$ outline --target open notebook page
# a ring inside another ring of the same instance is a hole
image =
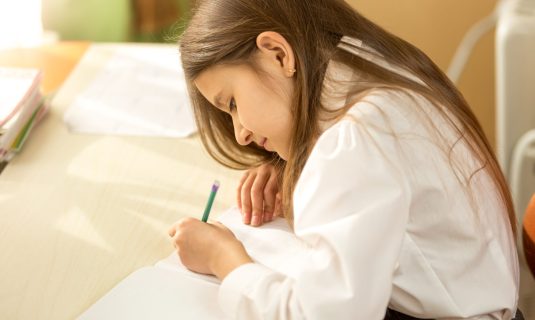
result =
[[[54,102],[67,104],[68,108],[64,115],[64,120],[70,130],[74,132],[101,134],[167,137],[185,137],[195,132],[196,128],[189,100],[177,45],[139,44],[92,44],[60,90]]]
[[[219,307],[217,299],[220,280],[212,276],[202,275],[189,271],[181,263],[175,251],[170,256],[160,261],[153,266],[140,269],[128,276],[84,313],[79,319],[226,319]],[[232,208],[221,214],[218,220],[232,230],[236,237],[242,241],[248,253],[255,262],[259,263],[289,276],[295,276],[299,270],[298,265],[299,257],[306,252],[303,245],[295,236],[284,219],[279,218],[258,228],[254,228],[242,223],[240,214],[237,208]]]

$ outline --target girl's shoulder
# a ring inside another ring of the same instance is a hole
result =
[[[327,156],[345,148],[353,148],[356,144],[380,150],[384,157],[403,162],[415,162],[413,158],[421,158],[416,162],[427,161],[431,158],[447,163],[447,156],[466,158],[467,154],[463,143],[458,144],[460,132],[455,128],[455,121],[450,119],[447,114],[424,97],[414,92],[398,89],[376,89],[363,96],[353,103],[342,116],[323,131],[316,143],[315,148],[317,152]],[[448,152],[453,146],[457,146],[452,154]]]
[[[343,149],[360,148],[364,146],[376,146],[382,149],[391,149],[398,142],[395,140],[414,130],[414,120],[411,116],[411,105],[424,103],[409,93],[386,89],[378,89],[370,92],[352,104],[341,117],[325,126],[315,145],[315,152],[327,156],[334,154]]]
[[[359,119],[371,119],[378,118],[383,119],[388,118],[394,120],[406,121],[415,117],[423,112],[427,114],[436,113],[437,109],[432,103],[420,94],[406,89],[384,88],[371,90],[365,95],[352,102],[351,107],[347,110],[346,117],[355,117]]]
[[[437,106],[432,105],[427,99],[417,93],[403,89],[375,89],[360,97],[355,101],[351,102],[345,113],[335,121],[324,127],[324,133],[330,130],[337,130],[342,123],[349,122],[358,127],[366,128],[369,131],[374,131],[399,135],[411,134],[427,135],[429,127],[438,126],[443,117]],[[443,122],[440,126],[444,126],[447,122]]]

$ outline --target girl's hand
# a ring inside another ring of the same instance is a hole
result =
[[[183,264],[189,269],[195,272],[205,274],[213,274],[222,280],[226,275],[239,266],[243,264],[252,262],[251,258],[247,254],[241,242],[236,239],[234,235],[230,230],[220,223],[205,223],[193,218],[184,218],[175,223],[169,230],[168,233],[177,249],[178,254]]]
[[[253,226],[259,226],[264,222],[270,221],[275,217],[281,215],[281,197],[278,182],[278,173],[276,168],[270,164],[263,164],[258,167],[245,172],[240,181],[237,191],[237,204],[242,214],[244,224],[250,224]]]

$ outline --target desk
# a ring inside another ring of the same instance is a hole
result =
[[[169,226],[178,219],[188,215],[201,217],[214,178],[221,181],[221,187],[212,212],[217,213],[234,204],[235,190],[240,173],[223,168],[208,157],[197,137],[184,139],[83,135],[69,133],[62,121],[64,110],[52,104],[50,112],[32,133],[22,150],[5,169],[0,176],[0,319],[73,319],[134,270],[154,263],[170,254],[174,250],[166,233]],[[88,47],[88,43],[61,43],[36,49],[20,49],[0,52],[0,65],[39,67],[45,70],[43,88],[46,93],[54,92],[64,80]]]

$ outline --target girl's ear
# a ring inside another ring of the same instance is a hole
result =
[[[295,68],[295,59],[293,50],[291,46],[281,34],[271,31],[266,31],[258,35],[256,41],[257,46],[261,54],[268,59],[273,61],[284,75],[288,77],[292,77],[296,71]]]

